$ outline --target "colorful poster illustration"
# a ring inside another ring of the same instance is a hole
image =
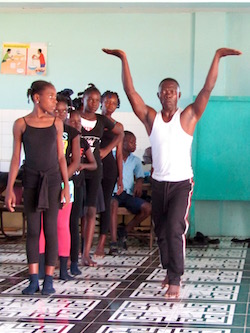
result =
[[[47,59],[47,45],[44,43],[28,43],[24,44],[14,43],[3,43],[3,49],[1,63],[1,73],[4,74],[29,75],[46,75]]]
[[[28,48],[27,67],[27,75],[46,75],[47,59],[47,45],[44,43],[31,43],[29,49]]]

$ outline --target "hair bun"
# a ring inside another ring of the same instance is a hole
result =
[[[88,83],[88,84],[85,89],[92,88],[96,88],[96,86],[92,83]]]

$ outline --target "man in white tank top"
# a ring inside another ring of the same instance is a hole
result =
[[[181,95],[179,84],[175,79],[168,78],[161,81],[157,94],[163,109],[158,113],[152,108],[146,105],[141,97],[134,88],[126,55],[124,51],[118,50],[102,49],[106,53],[116,56],[122,60],[122,76],[123,86],[134,112],[144,125],[149,136],[152,148],[153,171],[152,178],[152,213],[162,266],[168,271],[161,287],[168,287],[165,296],[169,298],[178,298],[180,293],[180,281],[184,272],[185,238],[188,228],[187,220],[193,186],[192,180],[193,174],[191,163],[191,149],[193,134],[197,123],[205,110],[208,101],[217,79],[219,62],[222,57],[242,54],[237,49],[221,48],[216,51],[204,85],[193,103],[187,106],[183,111],[178,108],[178,101]]]

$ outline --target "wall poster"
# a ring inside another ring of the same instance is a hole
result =
[[[47,43],[3,43],[2,49],[1,70],[2,74],[30,75],[46,75],[47,59]]]

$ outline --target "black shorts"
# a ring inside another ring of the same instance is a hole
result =
[[[124,207],[126,208],[132,213],[136,215],[140,213],[141,211],[141,207],[145,202],[145,200],[144,200],[139,197],[135,197],[129,194],[127,194],[124,190],[120,195],[114,194],[113,197],[115,199],[118,201],[120,207]]]
[[[87,179],[85,179],[86,187],[86,202],[84,203],[84,207],[85,206],[91,207],[90,206],[94,207],[96,206],[98,191],[99,187],[101,183],[101,174],[100,176],[96,175],[95,177]]]

